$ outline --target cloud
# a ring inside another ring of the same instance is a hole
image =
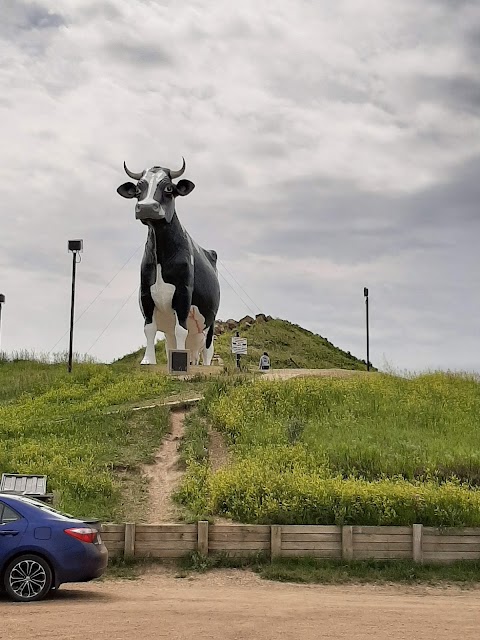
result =
[[[346,179],[324,183],[321,177],[287,182],[271,197],[275,204],[275,219],[271,225],[267,220],[264,227],[257,225],[257,235],[252,248],[282,251],[285,257],[299,255],[341,255],[346,262],[355,262],[366,255],[370,260],[412,249],[440,251],[452,246],[452,233],[462,232],[467,243],[480,232],[480,218],[477,205],[480,195],[480,188],[476,179],[480,168],[480,156],[460,164],[442,184],[427,187],[414,193],[392,193],[363,191]],[[253,211],[250,220],[257,216]]]
[[[104,19],[110,21],[118,21],[122,16],[122,11],[112,2],[97,0],[96,1],[82,6],[79,5],[77,10],[79,19],[85,22],[97,21]]]
[[[106,47],[107,54],[118,61],[123,61],[135,67],[139,65],[146,66],[168,65],[172,63],[172,58],[168,53],[158,46],[141,43],[133,44],[125,44],[125,42],[119,40],[117,41],[110,41]]]
[[[439,103],[456,110],[459,114],[464,113],[476,114],[480,105],[480,81],[475,77],[463,76],[458,74],[447,77],[429,76],[427,75],[416,78],[414,85],[418,100]]]
[[[222,290],[221,317],[237,317],[260,310],[297,322],[364,358],[363,285],[371,288],[373,362],[386,358],[401,367],[474,367],[478,342],[476,320],[479,314],[477,249],[480,154],[478,60],[479,7],[474,2],[399,2],[341,0],[330,5],[282,0],[267,14],[252,0],[225,9],[202,0],[183,5],[135,0],[88,2],[77,0],[8,1],[0,29],[0,116],[4,129],[0,173],[2,216],[0,223],[0,290],[7,295],[2,343],[5,348],[49,349],[63,334],[68,325],[70,261],[66,248],[68,238],[83,237],[86,247],[78,273],[78,313],[93,303],[77,324],[76,348],[87,351],[100,335],[91,353],[108,360],[143,343],[142,319],[135,297],[145,228],[135,221],[132,203],[119,198],[115,190],[124,179],[122,160],[135,170],[156,164],[177,167],[183,154],[196,191],[178,203],[179,218],[198,243],[219,253]]]
[[[4,11],[0,28],[0,32],[4,35],[11,36],[24,31],[30,32],[36,30],[44,30],[57,29],[62,26],[66,25],[66,20],[60,13],[51,11],[38,3],[19,0],[5,0]]]

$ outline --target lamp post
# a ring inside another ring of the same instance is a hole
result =
[[[368,288],[364,287],[364,293],[366,309],[366,329],[367,351],[367,371],[371,370],[370,369],[369,348],[369,299],[368,297],[369,293]]]
[[[2,309],[3,305],[5,302],[5,296],[4,294],[0,294],[0,346],[1,344],[1,325]]]
[[[72,370],[73,350],[73,336],[74,314],[75,290],[76,273],[77,255],[83,251],[83,240],[68,240],[68,251],[72,252],[73,259],[72,266],[71,304],[70,319],[70,334],[69,345],[68,368],[69,374]]]

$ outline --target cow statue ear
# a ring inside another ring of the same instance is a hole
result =
[[[136,196],[136,185],[131,182],[126,182],[117,188],[117,193],[123,197],[128,199],[133,198]]]
[[[183,196],[185,196],[189,194],[195,188],[195,184],[192,182],[186,179],[181,179],[175,186],[176,195]]]

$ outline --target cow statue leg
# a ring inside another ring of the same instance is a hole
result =
[[[174,327],[169,329],[165,333],[165,345],[167,354],[167,358],[169,350],[184,350],[187,348],[186,343],[188,335],[188,330],[182,326],[178,319],[177,313],[174,311]]]
[[[195,326],[191,321],[192,313],[190,313],[189,320],[187,324],[188,330],[188,335],[186,343],[186,347],[190,352],[190,358],[191,364],[196,366],[199,365],[200,359],[200,355],[202,351],[204,344],[205,339],[203,331],[199,333]]]
[[[207,349],[206,345],[203,349],[202,354],[202,364],[205,366],[210,366],[213,358],[214,352],[214,346],[212,341],[212,344]]]
[[[170,332],[171,333],[165,333],[165,348],[167,360],[168,363],[169,354],[169,351],[175,349],[175,336],[174,334]]]
[[[205,366],[210,366],[211,364],[214,353],[214,348],[213,331],[214,325],[212,324],[207,333],[206,336],[203,350],[202,351],[202,364]]]
[[[186,327],[182,326],[182,325],[178,318],[178,314],[175,314],[175,332],[174,330],[176,345],[176,349],[181,350],[185,350],[186,344],[186,340],[188,335],[188,331]]]
[[[142,365],[156,365],[155,342],[155,337],[157,332],[157,328],[156,323],[153,317],[150,323],[145,322],[144,330],[145,336],[147,340],[147,345],[144,356],[143,360],[141,362]]]
[[[176,342],[176,349],[181,350],[185,350],[188,333],[187,323],[188,315],[190,310],[192,290],[186,286],[177,286],[172,301],[172,307],[174,311],[175,319],[175,326],[174,331]]]
[[[157,324],[155,316],[155,305],[149,290],[143,290],[143,286],[141,289],[139,300],[140,307],[145,320],[144,333],[147,341],[147,345],[144,356],[141,362],[142,365],[156,365],[155,343],[155,339],[157,331]]]

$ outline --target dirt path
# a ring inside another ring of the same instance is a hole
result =
[[[283,379],[287,379],[295,377],[313,376],[316,377],[349,377],[357,375],[364,375],[368,372],[359,370],[333,369],[273,369],[265,373],[261,377],[270,380]]]
[[[480,619],[478,590],[462,591],[456,588],[440,589],[424,587],[338,586],[307,586],[265,582],[249,572],[235,571],[214,572],[185,579],[176,579],[171,571],[157,572],[138,581],[109,581],[62,587],[53,600],[25,605],[11,604],[0,595],[1,640],[77,640],[79,636],[93,637],[97,640],[116,640],[134,637],[144,640],[189,640],[193,638],[217,640],[346,640],[450,640],[454,638],[473,640],[478,638]]]
[[[171,431],[165,438],[160,449],[155,456],[155,463],[151,465],[144,465],[142,469],[143,474],[150,480],[149,499],[149,506],[146,519],[151,523],[180,521],[180,510],[170,498],[179,485],[183,472],[179,467],[178,446],[184,433],[183,425],[185,416],[185,405],[198,403],[200,396],[184,401],[180,401],[181,408],[173,408],[180,402],[161,403],[171,405]],[[262,375],[267,379],[287,379],[300,376],[343,377],[365,373],[360,371],[336,369],[280,369],[270,371]],[[228,463],[229,457],[227,448],[221,434],[211,428],[209,435],[209,452],[211,467],[215,471]],[[155,403],[133,408],[137,410],[157,405]]]
[[[229,453],[223,435],[211,427],[209,430],[209,443],[208,447],[209,455],[209,460],[212,471],[216,471],[222,467],[227,465],[229,461]]]
[[[170,498],[179,485],[183,472],[179,467],[179,459],[178,448],[184,433],[184,427],[185,411],[171,411],[170,416],[171,427],[155,457],[155,464],[143,466],[142,473],[150,479],[149,497],[148,522],[152,523],[167,522],[174,522],[180,520],[180,510]]]

